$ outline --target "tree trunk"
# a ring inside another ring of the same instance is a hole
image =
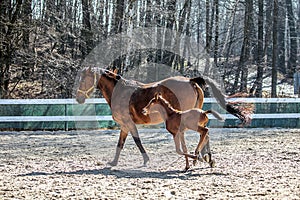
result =
[[[286,74],[285,59],[285,55],[286,53],[285,48],[285,44],[286,38],[285,40],[286,24],[286,12],[284,0],[279,0],[278,3],[279,8],[278,25],[278,68],[279,66],[278,70],[284,74]]]
[[[247,90],[247,84],[248,70],[247,65],[250,58],[251,40],[251,33],[253,29],[253,0],[249,0],[245,2],[245,6],[244,27],[244,36],[242,48],[240,57],[238,70],[236,71],[235,78],[234,88],[237,89],[238,81],[241,73],[241,80],[240,91],[242,91],[246,92]]]
[[[219,0],[214,0],[215,12],[215,35],[214,52],[214,62],[217,67],[218,64],[218,58],[219,44],[218,39],[219,41]]]
[[[257,50],[257,72],[256,79],[251,89],[250,90],[250,94],[252,94],[255,90],[255,96],[258,97],[262,97],[262,91],[263,73],[263,30],[264,14],[263,3],[264,5],[264,0],[258,0],[258,10],[259,8],[258,15],[258,31]]]
[[[154,15],[156,16],[154,16],[156,23],[157,28],[158,26],[157,33],[157,37],[156,42],[157,40],[156,47],[156,52],[155,59],[155,63],[161,63],[162,61],[162,53],[163,55],[162,47],[163,43],[162,22],[162,18],[161,13],[160,13],[156,11]],[[161,9],[161,0],[156,0],[156,4],[159,9]]]
[[[204,74],[209,74],[210,66],[210,60],[211,48],[212,36],[213,22],[214,18],[214,14],[215,10],[213,5],[210,13],[210,0],[206,0],[206,45],[205,47],[207,55],[206,56],[206,60]]]
[[[23,29],[23,48],[28,49],[29,49],[29,39],[31,24],[31,12],[32,14],[31,7],[31,0],[25,0],[23,6],[23,20],[24,24]]]
[[[277,66],[278,50],[277,52],[278,38],[278,17],[278,2],[279,1],[275,0],[272,2],[274,3],[273,14],[273,43],[272,62],[272,79],[271,92],[271,96],[272,98],[276,98],[277,96],[277,88],[276,90],[277,82]]]
[[[82,21],[83,27],[81,31],[81,36],[83,41],[81,50],[83,58],[91,51],[93,44],[93,38],[92,40],[93,34],[91,29],[90,16],[90,0],[82,0]]]
[[[5,43],[5,36],[6,32],[4,24],[6,23],[7,12],[6,7],[7,9],[7,2],[6,0],[2,0],[1,2],[0,0],[0,99],[2,99],[5,94],[5,91],[3,90],[4,80],[4,76],[5,62],[4,64],[5,58],[4,60],[5,54],[5,47],[4,49]]]
[[[21,11],[22,0],[16,0],[15,5],[11,5],[12,2],[10,0],[2,1],[0,5],[1,12],[0,17],[0,24],[4,23],[8,26],[4,26],[0,25],[0,31],[1,37],[0,48],[0,98],[6,98],[10,91],[8,90],[11,77],[10,66],[11,68],[12,60],[13,56],[17,48],[18,44],[18,40],[15,38],[20,37],[17,22],[18,18],[20,17]]]
[[[265,60],[267,63],[268,64],[271,57],[271,52],[270,43],[272,35],[272,22],[273,24],[272,15],[273,5],[273,1],[269,1],[266,8],[266,18],[265,35],[264,52],[264,56],[266,56],[266,58]]]
[[[296,25],[294,19],[293,9],[293,5],[291,0],[286,0],[287,11],[288,19],[289,30],[290,36],[289,34],[290,40],[290,54],[288,60],[288,70],[287,74],[288,78],[293,78],[293,74],[295,73],[297,61],[297,38]]]
[[[184,55],[186,50],[185,45],[186,45],[184,41],[183,45],[185,46],[180,46],[181,41],[181,37],[184,33],[184,25],[189,26],[186,24],[190,23],[188,21],[188,13],[190,9],[191,4],[191,0],[185,0],[185,2],[182,9],[179,14],[179,20],[178,29],[176,32],[175,46],[176,50],[184,48],[183,49],[183,53],[182,57],[179,55],[174,55],[174,65],[175,69],[180,71],[183,72],[183,67],[184,61],[181,60],[184,59]]]
[[[123,25],[124,7],[124,0],[117,0],[116,8],[115,13],[115,27],[114,29],[116,34],[118,34],[122,33],[123,29]],[[122,66],[123,59],[122,58],[120,54],[120,57],[119,57],[115,60],[113,64],[113,68],[117,68],[121,73],[123,71]],[[120,50],[124,47],[122,45],[123,41],[119,40],[121,41],[118,41],[120,46],[118,47]],[[120,38],[121,40],[121,37]]]
[[[166,18],[166,27],[167,31],[165,31],[165,37],[164,35],[165,41],[165,46],[167,47],[171,47],[173,41],[172,40],[173,36],[174,37],[176,36],[170,35],[171,31],[172,30],[174,29],[175,19],[176,4],[176,0],[168,0],[166,4],[166,8],[168,13],[168,15]],[[163,59],[163,63],[171,67],[172,67],[172,65],[174,57],[172,53],[166,51],[164,54]]]
[[[300,28],[300,0],[298,2],[298,19],[297,23],[298,37],[298,44],[300,47],[300,30],[299,32]],[[297,69],[295,70],[300,70],[300,67]],[[300,60],[297,61],[300,62]],[[300,96],[300,93],[299,94]]]

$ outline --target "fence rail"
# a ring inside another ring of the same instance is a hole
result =
[[[113,121],[109,107],[104,98],[100,98],[96,99],[87,99],[86,103],[81,105],[77,103],[75,99],[0,99],[0,129],[13,129],[24,130],[47,129],[62,129],[66,130],[71,129],[83,129],[87,128],[91,129],[112,127],[117,125]],[[243,99],[230,99],[233,101],[241,101],[255,104],[254,105],[256,110],[250,127],[275,127],[300,128],[300,98],[245,98]],[[223,117],[226,119],[225,123],[218,122],[213,116],[209,115],[210,121],[209,126],[213,126],[218,127],[223,126],[228,127],[237,126],[239,121],[234,115],[226,114],[224,110],[220,108],[214,98],[206,98],[203,109],[205,110],[212,108],[217,110],[222,113]]]

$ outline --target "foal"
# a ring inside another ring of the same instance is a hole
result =
[[[186,165],[185,170],[188,170],[190,168],[188,160],[188,157],[193,158],[194,162],[198,159],[199,153],[202,149],[209,138],[208,133],[208,128],[205,127],[209,120],[207,116],[208,112],[212,114],[219,120],[224,120],[220,114],[215,111],[211,110],[204,111],[200,109],[195,108],[184,111],[180,111],[173,108],[168,101],[163,98],[161,94],[156,93],[153,99],[151,99],[147,106],[143,108],[143,114],[145,115],[149,114],[149,110],[151,106],[156,104],[161,105],[158,109],[159,112],[166,124],[166,128],[173,136],[175,144],[176,152],[181,155],[184,155],[186,160]],[[201,135],[200,140],[195,151],[195,155],[189,154],[188,153],[184,137],[184,131],[188,129],[193,130],[199,132]],[[213,167],[214,165],[214,161],[210,160],[210,166]],[[181,148],[179,147],[181,143]]]

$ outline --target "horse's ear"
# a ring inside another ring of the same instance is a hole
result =
[[[155,93],[154,98],[157,100],[159,97],[159,93]]]
[[[91,66],[89,66],[88,69],[88,71],[91,71]]]
[[[116,69],[118,68],[114,69],[113,73],[117,74],[118,73],[118,69]]]

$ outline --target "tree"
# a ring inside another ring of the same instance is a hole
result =
[[[0,55],[0,98],[6,98],[9,93],[9,84],[11,77],[11,67],[14,53],[16,52],[16,48],[21,44],[20,37],[21,33],[20,28],[18,21],[21,15],[22,0],[17,0],[13,6],[11,0],[3,0],[0,4],[0,31],[1,29]]]
[[[219,38],[219,0],[214,0],[215,14],[215,33],[214,50],[214,62],[217,67],[218,62],[218,58],[219,44],[219,40],[218,42]]]
[[[205,74],[209,74],[210,66],[210,58],[211,50],[212,36],[213,22],[215,10],[215,8],[216,7],[212,6],[212,9],[210,5],[210,0],[206,0],[205,2],[206,8],[206,16],[205,20],[206,24],[206,43],[205,47],[207,55],[206,58],[205,68],[204,72]],[[211,12],[210,9],[211,8]]]
[[[93,36],[91,24],[90,19],[90,0],[82,0],[82,22],[83,26],[81,30],[82,43],[81,50],[83,58],[92,50],[93,46]]]
[[[285,60],[286,56],[285,43],[286,43],[285,39],[286,27],[286,9],[285,5],[284,0],[278,0],[279,14],[280,17],[278,17],[278,68],[279,66],[278,70],[283,73],[285,74],[286,72]]]
[[[262,0],[258,0],[258,10],[259,8],[258,15],[258,28],[257,47],[257,72],[256,79],[251,89],[250,90],[250,94],[252,94],[255,90],[255,96],[258,97],[262,97],[262,91],[263,73],[264,69],[263,64],[263,56],[264,58],[263,49],[263,30],[264,12],[263,5],[264,1]]]
[[[23,47],[27,49],[29,48],[29,40],[31,24],[31,12],[32,14],[31,7],[32,1],[30,0],[26,0],[24,1],[23,10],[23,18],[24,22],[23,29]]]
[[[288,60],[288,70],[287,74],[288,78],[292,78],[294,73],[295,73],[297,60],[297,38],[296,25],[294,19],[293,9],[293,5],[291,0],[286,0],[287,13],[288,17],[289,34],[290,42],[290,47],[289,45],[290,52],[289,50],[290,54]]]
[[[279,11],[278,4],[278,0],[273,0],[273,35],[273,39],[272,64],[272,78],[271,93],[271,97],[273,98],[277,97],[277,57],[278,59],[277,41],[278,37],[277,33],[278,29],[278,9]]]
[[[235,75],[234,89],[236,90],[238,85],[239,79],[240,77],[241,82],[239,91],[247,91],[247,87],[248,69],[247,65],[250,58],[251,40],[251,32],[253,28],[253,0],[249,0],[245,2],[245,6],[244,25],[244,37],[241,52],[238,68]]]
[[[168,30],[172,30],[174,29],[175,21],[176,2],[176,0],[167,0],[166,5],[166,14],[167,12],[166,19],[166,29]],[[164,52],[163,61],[161,62],[171,67],[174,59],[174,55],[169,52]],[[172,44],[172,37],[174,37],[173,35],[169,35],[170,32],[166,31],[165,34],[164,39],[165,37],[165,46],[170,47]]]

